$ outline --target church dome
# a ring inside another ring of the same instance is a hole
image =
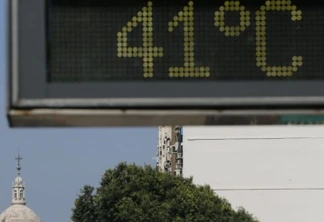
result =
[[[21,167],[20,164],[20,160],[22,159],[18,154],[17,161],[18,159],[17,175],[13,183],[12,190],[12,205],[5,210],[1,215],[0,213],[0,222],[41,222],[41,219],[37,216],[35,212],[26,206],[25,193],[25,187],[24,182],[20,174]]]
[[[24,205],[12,205],[3,212],[0,216],[0,222],[14,222],[18,221],[31,222],[41,222],[40,218],[35,214],[35,212],[26,206]]]

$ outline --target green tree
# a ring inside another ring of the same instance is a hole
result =
[[[171,222],[257,222],[256,219],[242,208],[236,211],[232,208],[230,203],[225,199],[218,196],[214,192],[208,185],[200,186],[194,184],[192,178],[185,178],[164,173],[159,172],[150,166],[143,167],[132,164],[120,163],[116,168],[107,170],[102,178],[99,186],[94,194],[94,188],[90,186],[85,186],[76,200],[72,213],[71,219],[76,222]]]
[[[95,202],[95,195],[93,195],[94,189],[94,187],[87,185],[82,189],[81,188],[81,193],[75,201],[75,208],[74,213],[71,219],[76,222],[92,222],[97,221],[97,210]]]

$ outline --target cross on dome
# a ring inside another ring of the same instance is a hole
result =
[[[20,164],[20,160],[24,159],[21,157],[20,158],[20,154],[18,154],[18,157],[14,158],[17,160],[18,164],[17,168],[18,174],[19,175],[20,175],[21,165]]]

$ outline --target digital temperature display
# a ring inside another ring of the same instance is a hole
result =
[[[307,1],[277,0],[256,1],[252,0],[232,0],[219,1],[201,0],[197,1],[171,0],[153,0],[149,1],[135,0],[121,0],[117,1],[97,0],[49,0],[47,13],[48,27],[47,34],[48,38],[47,55],[49,81],[55,82],[94,81],[194,81],[247,80],[311,80],[324,78],[324,8],[321,4]]]

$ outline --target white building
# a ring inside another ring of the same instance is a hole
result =
[[[270,126],[264,127],[260,126],[224,127],[183,127],[183,177],[193,176],[196,184],[208,184],[221,196],[229,200],[233,207],[243,207],[258,218],[262,222],[315,222],[324,221],[323,205],[324,197],[324,126],[291,126]]]
[[[25,185],[21,176],[20,173],[21,170],[20,161],[22,158],[18,155],[17,159],[18,161],[17,171],[17,175],[13,183],[12,192],[12,205],[8,208],[1,214],[0,215],[0,222],[41,222],[41,219],[37,216],[35,212],[26,206],[25,191]]]

